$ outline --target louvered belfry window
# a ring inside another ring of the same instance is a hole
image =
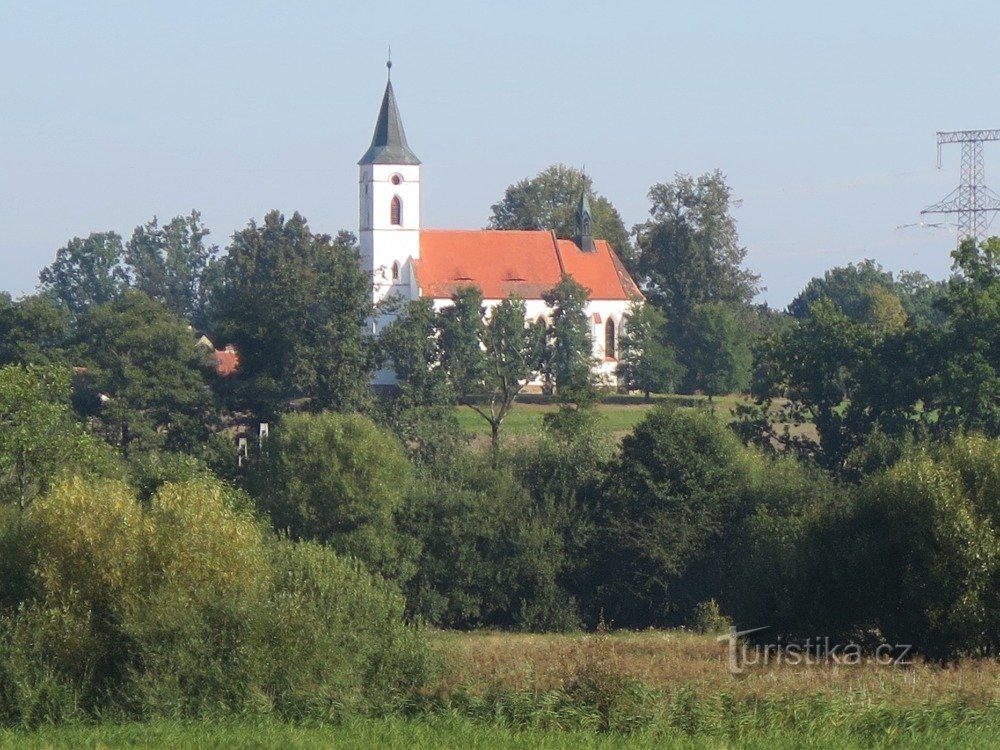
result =
[[[402,203],[399,196],[394,196],[391,202],[390,211],[390,221],[393,226],[401,226]]]

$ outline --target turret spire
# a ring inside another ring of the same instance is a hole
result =
[[[585,252],[594,252],[595,248],[593,236],[592,223],[592,215],[589,200],[587,187],[585,179],[576,214],[577,235],[576,241],[581,250]]]
[[[402,164],[419,165],[420,161],[408,146],[397,104],[395,99],[391,81],[391,70],[392,66],[391,55],[387,61],[387,82],[372,141],[368,150],[359,162],[360,165],[373,164]]]

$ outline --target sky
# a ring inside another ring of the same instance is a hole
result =
[[[960,146],[945,146],[942,170],[936,169],[935,131],[1000,127],[1000,70],[996,50],[998,16],[996,2],[712,2],[631,1],[373,2],[222,0],[147,2],[0,0],[0,289],[19,294],[34,291],[38,273],[70,238],[112,229],[125,236],[156,215],[162,220],[197,209],[221,247],[234,232],[272,209],[305,214],[314,231],[357,230],[357,161],[368,147],[384,86],[386,49],[392,45],[393,83],[410,145],[422,161],[422,225],[440,228],[482,228],[507,186],[556,162],[587,168],[597,191],[612,200],[628,227],[647,219],[651,184],[721,168],[740,205],[734,211],[748,266],[763,277],[762,301],[782,309],[811,278],[832,267],[871,258],[890,270],[920,270],[937,279],[948,275],[956,230],[903,225],[944,219],[918,215],[959,185]],[[986,182],[1000,189],[1000,143],[986,145]]]

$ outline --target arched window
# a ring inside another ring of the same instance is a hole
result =
[[[616,333],[614,320],[610,318],[607,321],[605,328],[605,357],[608,359],[616,359]]]
[[[391,202],[390,211],[390,221],[393,226],[401,226],[402,222],[402,203],[399,196],[394,196]]]
[[[399,280],[400,267],[398,261],[394,261],[391,268],[391,278],[394,283]]]

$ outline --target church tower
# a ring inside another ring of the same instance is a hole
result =
[[[389,74],[371,145],[360,161],[360,219],[359,250],[364,269],[373,275],[373,302],[377,303],[391,296],[398,296],[406,300],[415,299],[418,292],[412,270],[412,262],[420,257],[420,161],[408,146],[391,81],[391,60],[387,64]]]

